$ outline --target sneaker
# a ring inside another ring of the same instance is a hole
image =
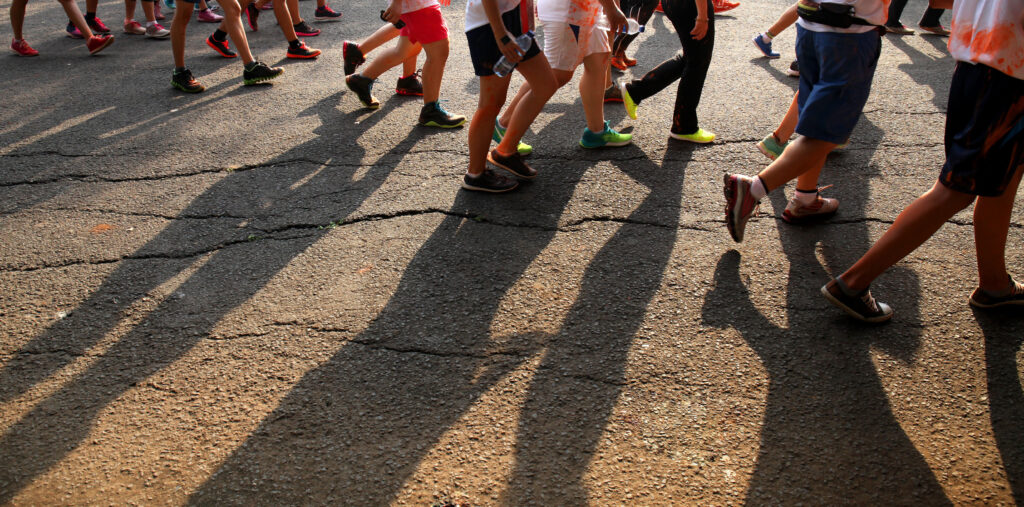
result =
[[[321,53],[321,51],[317,49],[311,49],[304,42],[300,41],[298,47],[289,45],[286,55],[287,58],[296,59],[316,59]]]
[[[102,21],[99,17],[94,16],[91,20],[87,18],[87,23],[93,32],[103,34],[108,33],[111,31]]]
[[[832,280],[821,288],[821,293],[829,302],[843,310],[851,316],[865,322],[872,323],[881,323],[890,320],[893,315],[893,310],[887,304],[877,302],[868,289],[856,295],[848,295],[849,289],[844,290],[845,284],[838,278]]]
[[[499,153],[496,148],[490,151],[487,156],[487,160],[494,165],[509,172],[517,177],[524,179],[532,179],[536,177],[538,173],[524,161],[518,152],[510,155],[504,155]]]
[[[621,92],[621,91],[618,87],[613,85],[609,87],[605,90],[604,97],[604,103],[616,102],[620,103],[624,101]]]
[[[774,135],[767,135],[764,139],[757,143],[757,147],[765,156],[774,161],[784,150],[788,145],[788,141],[784,143],[779,144]]]
[[[516,180],[496,173],[487,167],[484,172],[476,176],[465,175],[461,187],[467,190],[495,193],[501,193],[511,191],[518,187],[519,183]]]
[[[637,107],[638,105],[629,94],[627,88],[627,81],[624,79],[619,81],[618,86],[622,100],[628,116],[632,119],[637,119]]]
[[[753,44],[759,49],[764,56],[770,59],[777,59],[781,57],[780,53],[774,52],[772,49],[772,42],[765,42],[761,34],[757,34],[753,39]]]
[[[786,73],[790,76],[796,77],[800,77],[799,65],[797,60],[794,60],[789,67]]]
[[[243,72],[243,85],[252,85],[272,80],[284,73],[284,69],[279,67],[271,67],[259,61],[254,61],[251,68],[245,68]]]
[[[692,134],[678,134],[670,131],[670,138],[685,141],[702,144],[705,144],[713,142],[715,138],[715,134],[700,128]]]
[[[715,14],[720,13],[728,11],[734,9],[740,5],[738,2],[730,2],[726,0],[713,0],[713,10]]]
[[[208,8],[207,9],[201,10],[197,13],[197,22],[214,23],[218,23],[222,21],[224,17],[212,11],[212,9]]]
[[[182,71],[173,73],[171,83],[173,87],[187,93],[198,93],[204,91],[205,87],[195,80],[189,68]]]
[[[238,56],[237,53],[230,49],[229,43],[227,39],[220,41],[216,40],[212,33],[206,40],[207,45],[213,49],[225,58],[234,58]]]
[[[1015,306],[1024,305],[1024,284],[1015,281],[1009,276],[1010,293],[1002,296],[994,296],[978,287],[974,290],[969,299],[970,305],[979,308],[992,308],[1011,305]]]
[[[664,13],[664,11],[660,2],[656,5],[655,9],[655,12]]]
[[[375,80],[370,78],[366,78],[359,74],[355,74],[347,77],[345,81],[348,88],[357,94],[360,101],[366,108],[377,109],[380,105],[379,101],[372,95],[372,87]]]
[[[132,20],[133,21],[126,22],[123,27],[123,32],[127,34],[134,35],[144,35],[146,31],[145,27],[140,23],[136,21]]]
[[[625,71],[628,67],[624,60],[618,56],[613,56],[611,59],[611,66],[620,71]]]
[[[596,133],[585,127],[579,143],[582,147],[590,149],[604,147],[618,147],[625,146],[631,143],[632,135],[619,133],[610,127],[608,121],[604,121],[604,131]]]
[[[154,24],[146,27],[146,36],[150,38],[160,39],[164,39],[170,37],[170,31],[158,23],[154,23]]]
[[[495,142],[500,144],[504,136],[507,129],[505,127],[501,127],[497,118],[495,121],[495,127],[491,137]],[[532,153],[532,146],[529,145],[520,141],[517,147],[517,153],[524,156],[528,155]]]
[[[423,87],[422,82],[420,79],[421,70],[418,70],[408,76],[398,78],[396,86],[396,93],[405,96],[423,96]]]
[[[724,195],[726,199],[725,220],[730,234],[735,242],[742,242],[744,235],[746,223],[754,213],[759,203],[750,194],[750,188],[754,179],[745,176],[734,174],[724,174]]]
[[[791,199],[784,211],[782,217],[785,222],[792,224],[798,224],[805,223],[812,220],[823,219],[835,214],[839,205],[838,199],[828,198],[824,198],[818,195],[813,203],[806,205],[800,204],[795,198]]]
[[[83,39],[84,37],[78,28],[73,25],[74,24],[69,23],[66,28],[66,36],[73,39]]]
[[[420,125],[424,126],[444,128],[454,128],[462,126],[466,121],[466,117],[462,115],[452,114],[448,112],[441,106],[440,101],[435,101],[423,105],[418,121]]]
[[[941,25],[933,26],[925,26],[919,25],[919,28],[924,31],[935,35],[944,36],[949,36],[951,32],[945,27]]]
[[[160,21],[165,20],[166,16],[161,11],[159,2],[154,2],[154,10],[155,20]],[[169,7],[172,9],[173,11],[173,7]]]
[[[325,4],[325,5],[321,7],[317,7],[314,14],[314,19],[318,20],[327,21],[334,21],[339,20],[343,15],[339,12],[335,11]]]
[[[348,76],[354,73],[358,66],[365,62],[365,58],[358,46],[358,44],[348,41],[343,41],[343,48],[344,74]]]
[[[91,55],[95,55],[114,42],[114,36],[107,34],[103,35],[95,35],[89,38],[86,45]]]
[[[311,37],[319,35],[322,32],[318,29],[310,27],[305,21],[300,21],[298,24],[294,25],[294,29],[297,36],[304,37]]]
[[[246,16],[246,20],[248,25],[252,31],[258,31],[258,19],[260,12],[254,2],[248,4],[245,11]]]
[[[176,4],[175,0],[163,0],[164,4],[168,9],[175,10],[176,8]]]
[[[636,66],[638,62],[636,59],[632,58],[629,57],[624,54],[618,55],[622,62],[626,64],[626,66],[631,67]]]
[[[39,55],[38,51],[30,47],[26,41],[23,39],[21,40],[12,40],[11,46],[11,50],[15,53],[20,56],[30,57]]]
[[[885,28],[886,32],[898,35],[911,35],[915,33],[915,31],[905,25],[902,24],[895,26],[886,25]]]

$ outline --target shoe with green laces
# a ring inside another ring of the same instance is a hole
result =
[[[764,138],[764,139],[757,143],[757,146],[760,151],[771,160],[775,160],[784,150],[788,145],[788,141],[781,144],[775,138],[774,134],[770,134]]]
[[[674,139],[702,144],[711,143],[715,138],[715,134],[704,130],[699,127],[696,132],[689,134],[678,134],[670,131],[670,137]]]
[[[619,80],[618,86],[622,100],[628,116],[632,119],[637,119],[637,109],[638,103],[635,102],[628,92],[626,87],[627,83],[625,80]]]
[[[632,135],[620,133],[610,127],[608,121],[604,121],[604,131],[595,133],[588,128],[585,128],[579,143],[582,147],[590,149],[605,147],[619,147],[627,145],[631,143]]]
[[[495,121],[495,127],[491,138],[496,142],[500,144],[504,136],[507,129],[501,126],[497,119]],[[525,156],[532,153],[532,146],[522,142],[520,142],[517,147],[517,151],[520,155]]]

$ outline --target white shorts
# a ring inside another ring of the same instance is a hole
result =
[[[574,26],[564,22],[544,22],[542,27],[544,52],[547,59],[553,69],[571,71],[579,65],[585,57],[597,53],[611,53],[611,45],[606,31],[592,26],[583,26],[574,31]]]

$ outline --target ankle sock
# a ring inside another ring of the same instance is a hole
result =
[[[767,190],[762,179],[758,176],[754,176],[750,189],[750,194],[755,200],[759,201],[767,194]]]
[[[226,32],[219,29],[216,29],[212,36],[216,41],[220,42],[224,42],[227,38],[227,34]]]
[[[794,200],[803,205],[809,205],[815,202],[818,194],[817,189],[811,190],[810,191],[806,190],[796,189],[794,196]]]
[[[145,24],[146,28],[154,26],[156,23],[156,21],[147,21]]]
[[[761,34],[762,39],[765,43],[769,43],[773,40],[774,36],[770,31],[766,31]]]
[[[298,49],[301,45],[301,43],[298,38],[294,40],[288,42],[290,48],[294,49]]]

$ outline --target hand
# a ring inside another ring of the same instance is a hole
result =
[[[609,33],[615,34],[625,30],[627,26],[627,21],[626,17],[620,9],[616,7],[613,11],[605,13],[609,23]]]
[[[694,40],[702,40],[707,33],[708,27],[708,18],[696,18],[694,27],[690,33]]]
[[[393,24],[399,21],[402,14],[401,4],[401,0],[392,0],[388,8],[384,11],[383,18],[386,21]]]
[[[519,63],[525,54],[516,42],[514,37],[506,32],[506,36],[510,39],[508,43],[503,43],[499,38],[497,41],[499,48],[505,58],[514,63]]]

